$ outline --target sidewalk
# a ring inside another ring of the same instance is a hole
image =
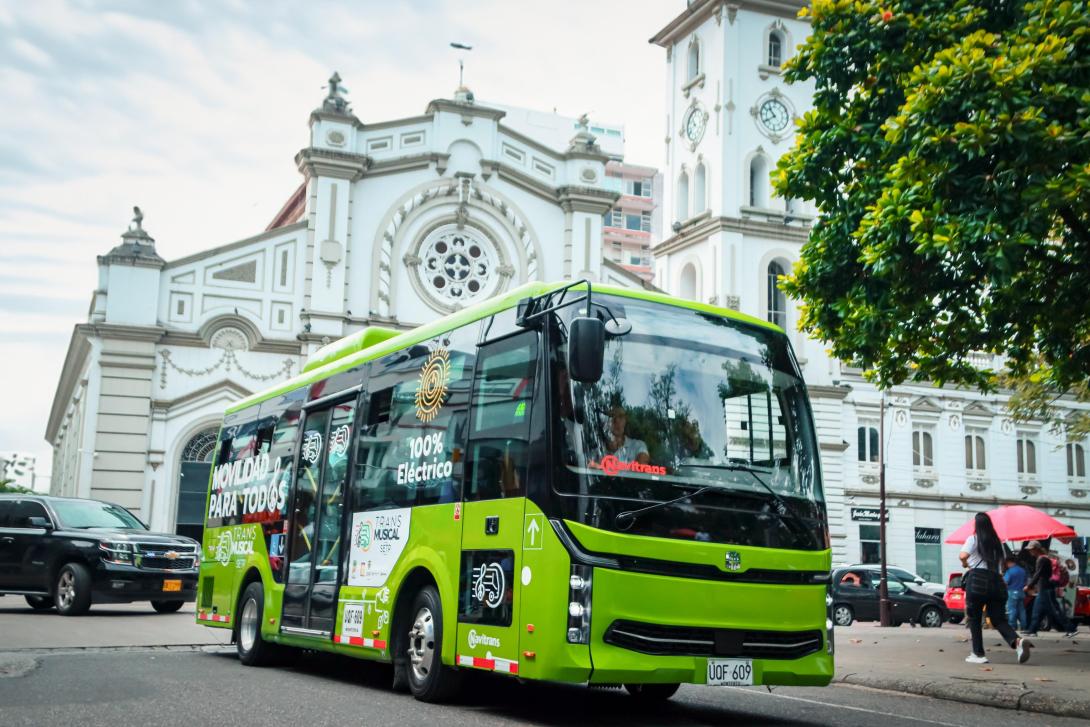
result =
[[[965,663],[964,658],[970,653],[969,632],[964,626],[948,624],[938,629],[913,628],[909,625],[883,629],[872,621],[835,629],[837,682],[874,688],[919,694],[932,697],[1062,716],[1090,719],[1090,632],[1084,627],[1074,641],[1054,632],[1043,632],[1031,640],[1035,646],[1030,661],[1022,665],[1017,664],[1015,655],[994,630],[984,630],[984,645],[991,663],[983,665]]]

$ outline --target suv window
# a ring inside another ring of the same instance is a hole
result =
[[[8,525],[9,517],[17,501],[13,500],[4,499],[0,501],[0,527],[7,527]]]
[[[36,501],[30,500],[17,501],[11,512],[8,527],[25,528],[35,527],[30,524],[30,517],[38,517],[50,520],[47,512],[42,504]]]

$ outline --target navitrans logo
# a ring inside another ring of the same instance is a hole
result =
[[[431,422],[437,415],[445,401],[450,374],[450,366],[449,353],[447,349],[441,347],[436,349],[430,354],[421,371],[415,396],[416,412],[417,417],[425,424]]]

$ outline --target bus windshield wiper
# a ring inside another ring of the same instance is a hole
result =
[[[745,472],[761,485],[771,496],[775,504],[774,510],[783,523],[791,522],[796,525],[800,534],[809,535],[810,531],[803,519],[787,502],[784,498],[761,477],[757,470],[746,465],[736,464],[725,464],[723,465],[690,465],[696,467],[704,467],[710,469]]]
[[[673,499],[654,503],[645,507],[634,510],[623,511],[617,514],[613,523],[622,530],[628,530],[634,522],[636,517],[644,513],[690,499],[711,490],[725,489],[717,485],[707,485]],[[695,486],[676,483],[671,483],[678,487]]]

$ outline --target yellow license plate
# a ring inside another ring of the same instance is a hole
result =
[[[179,579],[168,579],[163,581],[163,591],[171,592],[172,591],[182,591],[182,581]]]

